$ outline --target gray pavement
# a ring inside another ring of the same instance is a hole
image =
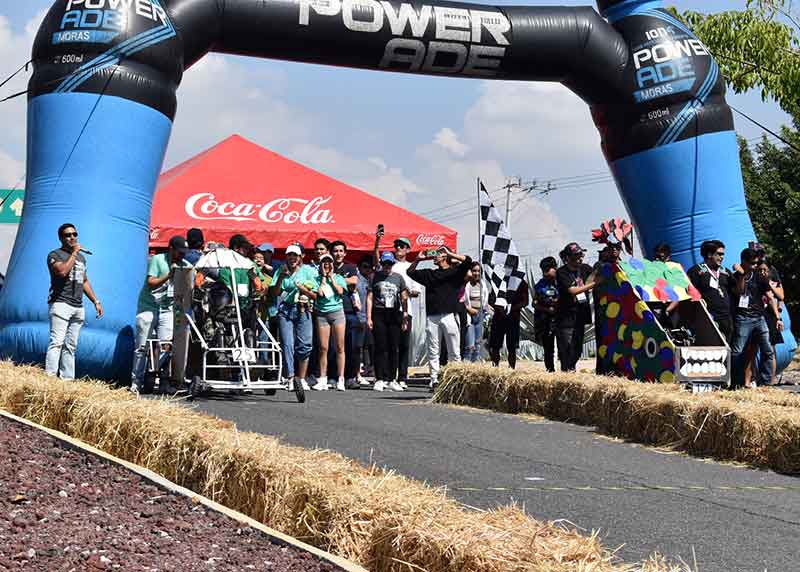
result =
[[[489,508],[512,502],[521,503],[529,514],[540,519],[565,520],[586,531],[598,530],[605,544],[627,561],[639,561],[655,551],[692,563],[695,555],[700,572],[787,572],[800,570],[800,478],[692,458],[680,454],[656,450],[598,435],[591,428],[531,418],[429,404],[429,396],[423,389],[401,393],[361,391],[309,393],[307,404],[297,404],[293,395],[282,392],[273,397],[254,395],[234,397],[223,395],[199,399],[190,406],[238,423],[239,429],[280,436],[290,444],[334,450],[366,463],[372,462],[429,483],[447,486],[452,497],[470,506]]]

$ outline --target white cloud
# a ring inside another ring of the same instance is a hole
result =
[[[24,187],[22,179],[25,172],[24,164],[19,160],[0,150],[0,188],[11,188],[15,187],[20,188]]]
[[[470,146],[508,158],[548,161],[569,156],[600,155],[600,137],[592,122],[588,108],[584,102],[560,84],[527,82],[487,82],[482,83],[480,97],[466,113],[464,124],[464,139]]]
[[[447,127],[443,127],[435,136],[434,143],[447,150],[457,156],[462,157],[468,152],[469,147],[460,141],[459,141],[458,136],[453,130]]]

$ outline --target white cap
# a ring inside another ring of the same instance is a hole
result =
[[[293,245],[289,245],[286,249],[286,255],[291,254],[293,253],[302,256],[302,252],[301,248],[297,245],[295,244],[291,244]]]

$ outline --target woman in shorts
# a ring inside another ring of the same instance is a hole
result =
[[[328,390],[328,382],[326,374],[328,365],[328,351],[332,329],[334,335],[337,365],[337,391],[345,391],[345,340],[346,320],[343,308],[343,296],[348,295],[346,279],[334,271],[334,258],[329,254],[324,254],[320,259],[319,271],[316,277],[313,290],[300,286],[300,291],[315,300],[315,319],[319,343],[319,365],[321,374],[312,389],[320,391]]]

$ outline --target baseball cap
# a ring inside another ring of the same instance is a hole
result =
[[[296,254],[300,256],[302,256],[302,251],[299,245],[295,244],[290,244],[286,249],[286,254]]]
[[[581,248],[579,244],[575,242],[572,242],[566,245],[563,252],[568,256],[586,252],[586,249]]]
[[[333,256],[329,254],[325,253],[327,254],[322,255],[319,260],[320,264],[325,261],[334,262]]]
[[[380,261],[381,264],[388,262],[395,264],[396,263],[396,259],[392,252],[385,252],[381,254]]]
[[[181,236],[177,235],[172,237],[169,241],[169,247],[174,249],[179,252],[184,253],[188,250],[186,239]]]
[[[409,248],[413,247],[410,241],[407,237],[398,237],[398,238],[394,240],[394,244],[401,243]]]
[[[202,248],[204,241],[204,236],[202,230],[198,228],[192,228],[187,231],[186,239],[188,244],[190,248]]]
[[[261,252],[270,252],[274,253],[274,248],[272,244],[273,243],[263,243],[259,245],[258,245],[256,249],[257,250]]]

